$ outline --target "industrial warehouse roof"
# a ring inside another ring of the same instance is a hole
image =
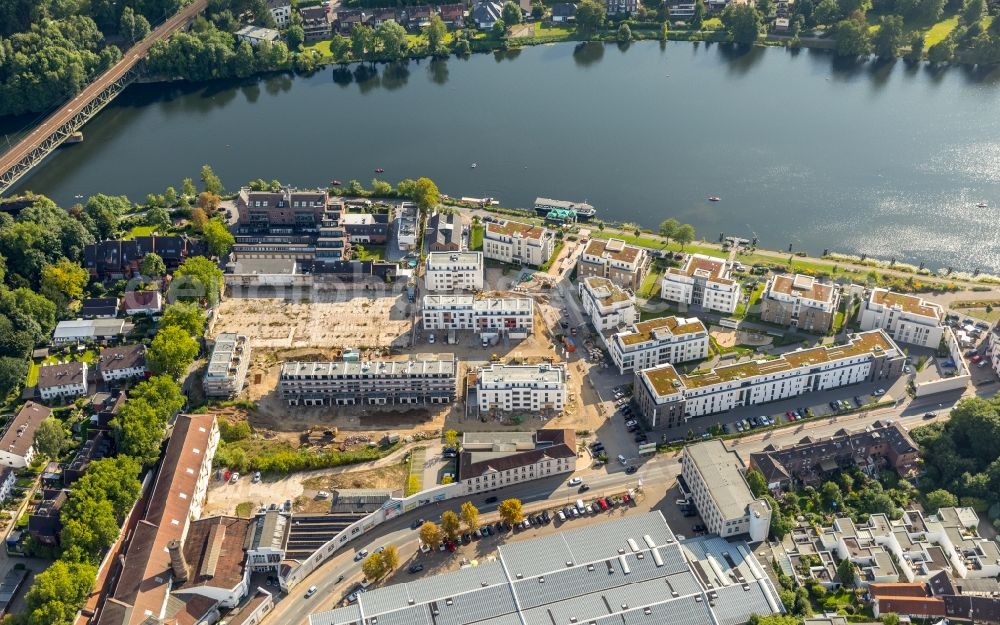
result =
[[[652,512],[500,546],[497,559],[473,567],[363,593],[355,605],[311,615],[310,625],[479,625],[542,625],[584,623],[600,625],[707,625],[736,625],[747,622],[751,613],[766,614],[782,611],[775,590],[745,544],[716,538],[677,542],[660,512]]]

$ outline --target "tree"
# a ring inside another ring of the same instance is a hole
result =
[[[424,177],[417,179],[414,186],[412,198],[422,212],[428,212],[439,204],[440,200],[440,193],[435,183],[431,179]]]
[[[986,0],[966,0],[962,8],[961,17],[964,24],[970,25],[979,23],[986,14],[987,10]]]
[[[721,20],[726,31],[734,43],[743,44],[753,44],[759,36],[763,24],[761,16],[756,7],[748,4],[741,4],[731,3],[722,11]]]
[[[375,581],[381,578],[387,571],[382,553],[372,553],[362,562],[362,570],[367,580],[371,581]]]
[[[140,263],[140,271],[142,275],[151,278],[158,278],[163,276],[166,272],[166,267],[162,257],[155,253],[149,253],[144,257]]]
[[[130,398],[116,416],[112,423],[115,428],[119,442],[119,448],[121,452],[137,460],[144,466],[148,466],[154,463],[159,457],[160,447],[164,433],[165,422],[160,419],[156,409],[143,399]]]
[[[144,399],[154,408],[159,420],[165,423],[183,407],[186,401],[179,384],[173,379],[164,375],[160,375],[149,378],[133,387],[129,393],[130,399]]]
[[[216,195],[220,195],[225,191],[221,181],[208,164],[202,166],[200,175],[203,191]]]
[[[927,52],[927,57],[929,62],[935,64],[947,63],[953,59],[956,45],[949,36],[944,39],[930,47]]]
[[[19,387],[26,378],[29,368],[28,361],[23,358],[15,358],[8,356],[0,356],[0,398],[7,398],[9,394]]]
[[[751,614],[749,621],[749,625],[798,625],[802,621],[795,616],[775,614],[760,616],[756,614]]]
[[[893,612],[889,612],[882,615],[880,617],[881,622],[885,625],[899,625],[900,620],[898,614]]]
[[[123,455],[112,458],[105,458],[92,462],[81,477],[73,485],[73,489],[62,513],[72,517],[79,515],[81,509],[90,505],[90,500],[107,499],[111,504],[116,520],[122,521],[135,503],[140,493],[141,483],[138,478],[141,467],[136,459]]]
[[[606,15],[606,9],[603,4],[595,0],[583,0],[578,4],[577,13],[577,28],[581,31],[587,33],[595,31],[603,25]]]
[[[856,577],[854,565],[849,558],[844,558],[837,566],[837,574],[843,586],[848,587],[854,586]]]
[[[659,235],[669,240],[669,239],[673,238],[677,230],[681,226],[677,219],[669,218],[660,223],[658,231]]]
[[[427,521],[421,525],[419,532],[420,540],[425,544],[435,549],[441,542],[443,538],[443,533],[440,527],[433,522]]]
[[[90,229],[94,236],[99,239],[113,238],[118,232],[122,217],[133,209],[133,205],[126,196],[110,196],[102,194],[97,194],[89,198],[84,206],[84,212],[92,225]]]
[[[855,57],[868,55],[871,51],[871,38],[866,21],[860,13],[855,13],[849,18],[837,23],[835,31],[835,51],[838,56]]]
[[[385,567],[386,571],[391,571],[397,568],[399,564],[400,558],[397,547],[393,543],[385,546],[383,552],[381,553],[384,567]]]
[[[363,24],[357,23],[353,26],[351,33],[351,49],[352,55],[355,59],[360,61],[368,58],[368,54],[374,51],[374,31],[369,27]]]
[[[233,72],[237,77],[242,78],[248,77],[254,73],[256,68],[256,57],[252,46],[248,41],[244,40],[238,44],[233,62]]]
[[[60,533],[60,540],[63,551],[63,558],[75,562],[99,562],[104,550],[114,543],[119,531],[118,524],[113,512],[111,502],[106,499],[88,501],[88,505],[79,507],[77,515],[69,518],[61,517],[62,529]]]
[[[619,27],[616,36],[617,41],[621,43],[629,43],[632,39],[632,33],[630,28],[627,23],[623,22]]]
[[[189,199],[194,198],[197,194],[197,190],[192,179],[189,177],[183,178],[181,189],[181,194]]]
[[[304,30],[300,24],[293,24],[288,27],[285,33],[286,44],[291,51],[299,51],[305,40],[305,35]]]
[[[235,242],[235,238],[229,231],[220,219],[212,219],[205,224],[202,229],[203,238],[209,251],[213,256],[221,258],[227,254]]]
[[[209,219],[205,210],[200,207],[195,207],[191,209],[190,218],[191,222],[197,230],[201,231],[208,222]]]
[[[44,419],[38,426],[35,433],[33,441],[35,449],[40,453],[51,459],[57,459],[61,453],[66,447],[68,438],[61,422],[56,418],[49,416]]]
[[[174,207],[178,202],[178,195],[176,189],[172,186],[168,186],[165,191],[164,195],[165,207]]]
[[[520,6],[509,0],[502,5],[501,17],[503,21],[507,26],[511,26],[519,24],[521,21],[522,16]]]
[[[147,353],[147,360],[149,368],[154,374],[164,374],[176,378],[182,377],[200,350],[197,341],[181,328],[172,326],[161,329],[154,338]]]
[[[497,39],[502,39],[506,37],[507,27],[505,23],[501,18],[495,21],[491,31],[492,36]]]
[[[53,265],[48,265],[43,268],[41,279],[41,293],[62,308],[64,309],[69,300],[79,298],[83,293],[83,289],[89,281],[89,273],[79,265],[67,259],[63,258]]]
[[[445,536],[448,540],[453,541],[459,535],[460,529],[460,523],[459,518],[454,512],[449,510],[442,513],[440,527]]]
[[[898,51],[903,42],[903,21],[902,17],[894,15],[887,15],[880,18],[880,26],[873,40],[875,53],[881,58],[894,58],[898,55]]]
[[[910,49],[905,58],[910,61],[918,61],[922,59],[925,42],[924,35],[919,32],[914,32],[910,42]]]
[[[201,336],[204,330],[205,322],[205,317],[201,310],[196,304],[183,302],[177,302],[167,306],[164,311],[160,324],[160,328],[173,327],[178,327],[191,336]]]
[[[502,500],[498,507],[498,512],[501,519],[505,524],[512,525],[519,523],[524,520],[524,516],[522,508],[522,503],[519,499],[513,498]]]
[[[479,517],[479,512],[475,505],[468,501],[467,501],[462,504],[460,511],[460,517],[468,532],[475,532],[480,526]]]
[[[695,230],[693,226],[689,224],[682,224],[675,232],[673,237],[676,242],[680,244],[682,249],[694,240],[695,236]]]
[[[820,490],[824,506],[829,510],[839,510],[842,506],[842,496],[840,488],[838,484],[831,481],[827,481],[822,486]]]
[[[399,59],[406,50],[407,34],[405,28],[393,20],[387,20],[378,26],[376,33],[377,40],[381,42],[384,55],[392,59]]]
[[[757,0],[757,8],[763,18],[767,18],[776,13],[776,4],[774,0]]]
[[[942,489],[936,489],[926,494],[927,510],[935,514],[941,508],[956,507],[958,504],[958,498],[954,495],[946,490]]]
[[[445,431],[444,436],[444,441],[446,446],[453,448],[457,448],[459,441],[459,436],[458,432],[452,429],[450,429]]]
[[[761,497],[768,492],[768,488],[766,480],[762,473],[755,469],[750,469],[746,475],[746,479],[751,491],[755,497]]]
[[[43,572],[37,574],[31,587],[25,597],[26,608],[25,613],[26,618],[25,625],[69,625],[73,622],[77,612],[83,605],[93,587],[97,572],[96,567],[90,564],[69,562],[58,558]]]
[[[119,34],[125,37],[128,42],[133,45],[137,42],[145,38],[150,33],[150,24],[143,15],[136,15],[131,6],[127,6],[123,9],[119,23]]]
[[[443,21],[438,14],[433,14],[428,25],[424,31],[428,41],[428,51],[433,55],[438,55],[444,53],[444,41],[447,35],[447,28]]]
[[[840,10],[839,6],[835,0],[821,0],[815,7],[813,15],[816,23],[826,25],[832,24],[836,22],[840,14]]]
[[[863,15],[867,13],[868,10],[870,10],[872,5],[871,0],[837,0],[839,11],[839,15],[847,18],[857,12]]]
[[[145,221],[148,226],[153,226],[159,233],[165,233],[172,225],[172,221],[169,213],[165,208],[159,207],[147,209]]]
[[[169,294],[174,300],[187,301],[199,301],[204,300],[212,307],[218,302],[223,282],[223,273],[211,260],[198,256],[187,258],[174,273],[170,286]]]
[[[704,0],[696,0],[693,15],[691,22],[692,27],[696,30],[700,30],[702,28],[706,9],[705,8]]]

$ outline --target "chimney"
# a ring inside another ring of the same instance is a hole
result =
[[[177,540],[171,540],[167,546],[170,557],[171,567],[175,580],[179,582],[186,582],[188,579],[187,564],[183,555],[181,542]]]

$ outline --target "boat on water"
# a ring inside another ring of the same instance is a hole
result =
[[[477,167],[477,163],[473,162],[470,167],[473,169],[475,169]]]
[[[331,186],[341,186],[342,184],[343,183],[339,180],[338,180],[335,179],[330,181]]]
[[[717,196],[711,196],[707,199],[712,202],[717,202],[721,201],[721,198]]]
[[[596,215],[596,208],[585,201],[583,202],[577,202],[558,200],[548,198],[536,197],[534,208],[538,215],[545,217],[553,210],[564,211],[572,211],[575,215],[575,221],[586,221],[592,218]]]
[[[83,133],[79,130],[68,135],[63,141],[61,145],[71,145],[83,142],[84,138]]]
[[[373,171],[375,171],[375,173],[384,173],[384,169],[380,167],[381,168],[377,168]]]
[[[988,208],[988,204],[985,202],[980,201],[976,206],[979,208]]]

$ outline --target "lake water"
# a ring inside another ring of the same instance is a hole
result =
[[[494,196],[508,206],[530,206],[537,195],[592,202],[604,219],[636,222],[652,227],[668,216],[696,225],[699,235],[715,241],[720,233],[759,237],[765,247],[858,252],[939,266],[1000,271],[1000,77],[958,69],[940,71],[904,64],[841,64],[824,52],[647,42],[629,46],[559,44],[494,55],[350,71],[330,68],[309,77],[276,76],[239,83],[133,86],[85,128],[85,143],[64,149],[20,185],[70,205],[77,194],[124,193],[137,200],[197,174],[202,163],[210,163],[230,189],[256,177],[313,187],[334,179],[371,181],[375,167],[384,167],[387,181],[428,175],[451,196]]]

